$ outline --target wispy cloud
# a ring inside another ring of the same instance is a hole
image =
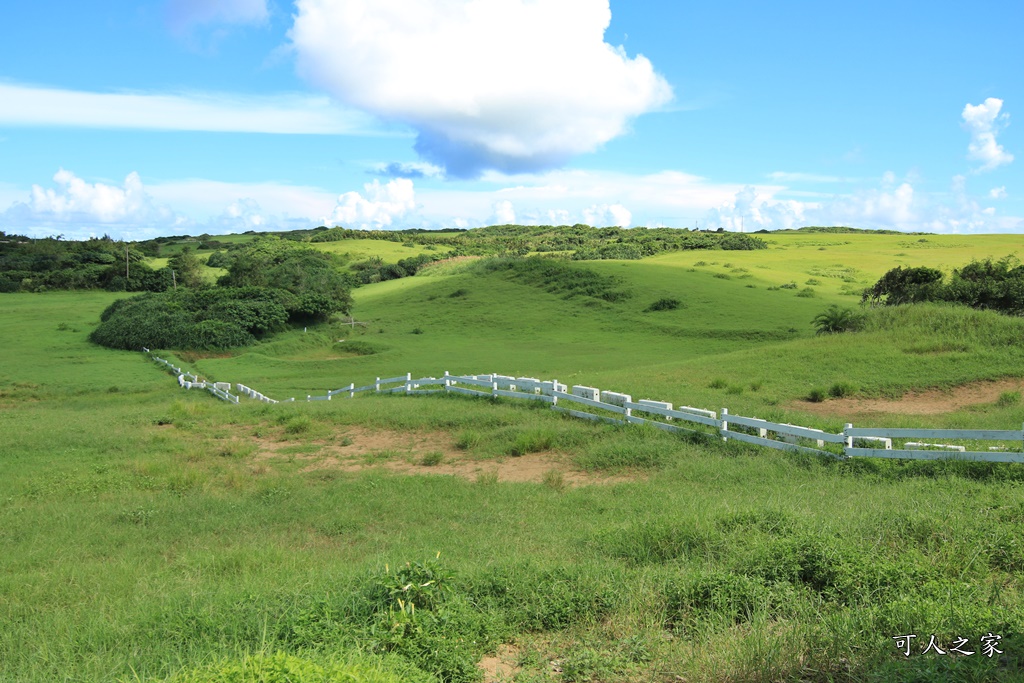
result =
[[[393,162],[388,164],[374,167],[370,172],[371,174],[389,178],[406,178],[410,179],[433,178],[443,178],[445,174],[444,169],[436,165],[424,162]]]
[[[860,179],[810,173],[777,171],[768,174],[769,179],[779,182],[801,182],[824,183],[839,183],[858,182]]]
[[[171,30],[176,33],[183,33],[197,26],[216,24],[258,24],[266,22],[269,16],[266,0],[167,0],[166,9],[167,22]]]
[[[386,127],[367,114],[337,106],[328,97],[291,93],[262,96],[220,93],[100,93],[4,83],[0,83],[0,125],[32,127],[69,127],[285,134],[381,135],[407,135],[398,129]]]

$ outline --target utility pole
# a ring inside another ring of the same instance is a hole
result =
[[[176,277],[175,272],[172,268],[171,273],[172,271],[172,281],[174,289],[176,290]]]

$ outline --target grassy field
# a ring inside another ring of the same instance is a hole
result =
[[[581,422],[510,401],[376,396],[317,404],[228,406],[201,392],[186,392],[141,354],[103,350],[85,340],[112,293],[51,293],[0,297],[0,340],[8,360],[0,368],[0,624],[0,681],[277,680],[265,672],[289,669],[294,682],[351,674],[363,681],[476,681],[478,661],[502,651],[517,681],[1016,681],[1023,672],[1024,472],[1020,467],[955,463],[840,462]],[[987,313],[937,307],[872,312],[864,332],[816,338],[810,319],[831,303],[855,305],[844,286],[864,287],[893,265],[955,265],[1014,251],[1014,238],[771,234],[768,251],[679,253],[639,261],[585,263],[596,276],[569,272],[547,285],[514,270],[489,270],[475,262],[356,289],[354,316],[368,327],[294,330],[239,354],[176,356],[197,371],[283,397],[404,373],[499,372],[577,382],[697,406],[833,428],[846,420],[821,416],[802,400],[810,390],[845,382],[855,397],[878,397],[1022,375],[1022,321]],[[1013,428],[1024,420],[1020,398],[931,415],[877,414],[875,424]],[[943,650],[962,636],[975,655],[920,654],[934,633]],[[981,636],[1001,635],[1000,654],[983,656]],[[909,658],[898,651],[893,636],[917,634]],[[665,296],[681,300],[677,310],[644,311]],[[532,467],[538,475],[516,482],[503,473]]]

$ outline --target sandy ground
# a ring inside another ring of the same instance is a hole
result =
[[[478,663],[478,667],[483,671],[484,683],[504,683],[512,681],[519,669],[516,663],[519,655],[519,650],[513,645],[500,645],[495,655],[485,657]]]
[[[799,401],[792,404],[795,409],[817,414],[836,417],[849,417],[875,415],[880,413],[914,415],[932,415],[952,412],[966,407],[993,403],[1005,392],[1024,392],[1024,379],[1015,378],[996,381],[970,383],[946,391],[932,390],[921,392],[909,392],[899,399],[875,399],[853,398],[831,399],[818,403]]]

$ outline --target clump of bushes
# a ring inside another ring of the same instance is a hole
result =
[[[896,305],[929,301],[957,303],[979,309],[989,309],[1012,315],[1024,315],[1024,267],[1013,255],[997,260],[988,259],[973,262],[953,271],[948,281],[940,270],[927,267],[898,267],[889,271],[870,288],[864,291],[861,301],[884,305]]]
[[[661,298],[648,306],[643,312],[650,312],[672,310],[678,309],[681,305],[681,303],[678,299],[672,298]]]
[[[252,344],[262,335],[282,328],[296,311],[297,298],[282,290],[256,287],[225,288],[195,290],[183,289],[160,293],[150,293],[116,301],[101,314],[101,322],[90,335],[90,341],[110,348],[136,350],[142,347],[200,350],[226,349]]]

